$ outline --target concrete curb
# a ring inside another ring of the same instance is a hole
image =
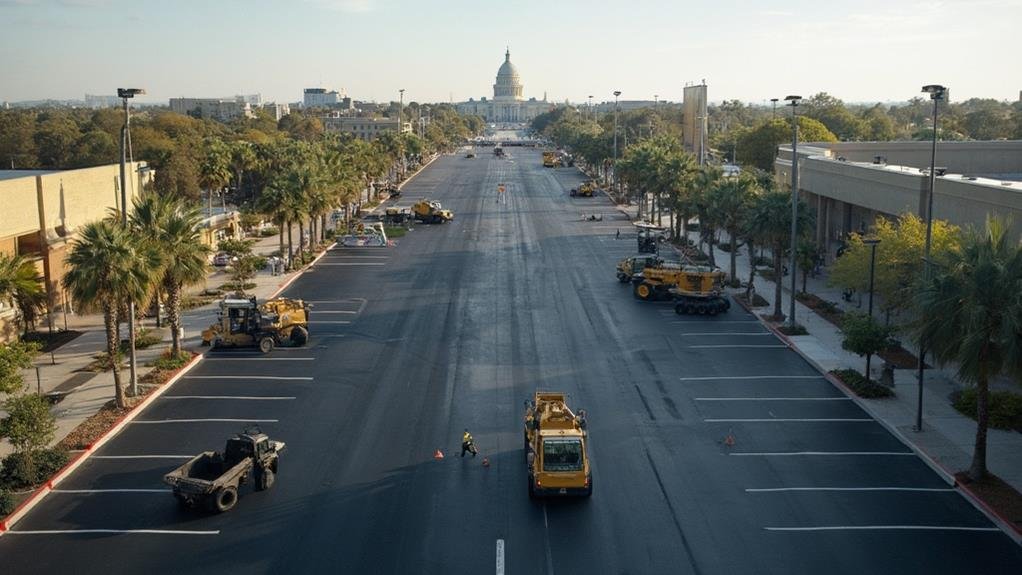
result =
[[[304,266],[299,270],[290,278],[283,283],[279,285],[278,289],[272,293],[269,297],[271,299],[276,297],[309,269],[313,266],[332,249],[337,245],[335,242],[323,250],[316,258]]]
[[[741,307],[753,315],[788,347],[794,351],[822,375],[829,382],[837,388],[906,446],[950,486],[957,488],[970,503],[996,525],[1018,545],[1022,545],[1022,528],[1018,527],[991,508],[970,489],[958,482],[953,473],[947,469],[920,447],[911,442],[902,432],[878,415],[869,404],[860,398],[840,380],[822,368],[819,364],[800,349],[784,334],[756,313],[742,299],[734,298]]]
[[[127,413],[112,427],[67,465],[58,472],[9,515],[0,522],[0,535],[9,530],[61,482],[68,477],[102,446],[114,437],[153,402],[165,393],[170,387],[195,366],[204,358],[204,354],[199,354],[183,367],[170,379]]]

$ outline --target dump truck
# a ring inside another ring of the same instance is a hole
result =
[[[593,486],[588,450],[585,412],[581,410],[576,415],[568,408],[565,393],[537,391],[531,401],[527,401],[524,422],[524,438],[528,478],[528,488],[530,497],[550,495],[573,495],[587,497],[592,494]]]
[[[279,454],[286,447],[283,442],[271,440],[257,428],[251,428],[228,439],[223,452],[206,451],[194,457],[180,467],[166,474],[162,480],[173,487],[173,494],[183,508],[203,508],[212,512],[221,513],[231,510],[237,504],[239,486],[255,479],[255,489],[260,491],[268,489],[274,485],[278,467]]]
[[[636,298],[647,301],[658,300],[673,300],[675,304],[674,309],[677,314],[716,315],[727,311],[730,307],[730,301],[724,293],[723,282],[725,275],[721,270],[713,267],[682,264],[662,263],[658,265],[645,267],[641,272],[633,276],[634,294]]]
[[[558,167],[561,163],[560,157],[558,152],[552,151],[543,151],[542,158],[543,166],[550,168]]]
[[[269,353],[277,346],[303,346],[308,342],[309,334],[308,330],[310,305],[301,299],[275,298],[258,305],[256,298],[229,297],[220,301],[217,321],[202,332],[202,345],[208,345],[214,348],[225,347],[258,347],[262,353]]]
[[[423,199],[412,206],[411,210],[416,220],[426,223],[442,223],[451,221],[454,217],[453,212],[443,209],[440,202]]]

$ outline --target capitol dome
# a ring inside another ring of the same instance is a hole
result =
[[[523,87],[518,70],[510,61],[509,49],[505,55],[505,60],[498,70],[496,81],[493,87],[495,100],[523,100]]]

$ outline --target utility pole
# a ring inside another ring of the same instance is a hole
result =
[[[790,253],[791,293],[791,298],[789,318],[789,326],[794,330],[796,323],[795,317],[796,303],[796,256],[797,222],[798,186],[798,157],[797,150],[798,132],[797,109],[802,96],[790,95],[784,99],[789,102],[792,109],[793,136],[792,155],[792,199]],[[776,279],[782,282],[782,277]]]
[[[120,169],[121,220],[123,228],[127,228],[127,215],[128,207],[126,168],[128,132],[130,128],[129,100],[135,96],[145,94],[145,90],[136,88],[117,88],[117,96],[123,99],[124,121],[121,132]],[[129,361],[129,379],[132,396],[138,397],[137,376],[137,362],[135,346],[135,331],[134,327],[135,315],[135,303],[132,299],[128,301],[128,309]]]

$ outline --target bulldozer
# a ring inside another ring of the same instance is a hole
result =
[[[530,498],[545,495],[576,495],[586,497],[592,495],[593,487],[590,462],[588,458],[588,438],[585,413],[582,409],[576,414],[568,408],[565,394],[558,392],[536,392],[532,401],[526,401],[524,436],[526,459],[528,467],[528,487]]]
[[[647,301],[658,300],[673,300],[675,312],[680,315],[685,314],[714,315],[725,312],[730,308],[730,301],[724,293],[723,286],[725,274],[719,269],[709,266],[663,263],[659,265],[647,267],[633,276],[634,294],[636,298]]]
[[[243,298],[235,297],[222,299],[217,321],[202,332],[202,345],[208,345],[213,348],[228,347],[257,347],[263,353],[268,353],[278,346],[303,346],[308,342],[309,334],[308,330],[310,305],[301,299],[275,298],[258,305],[256,298]]]
[[[444,223],[453,220],[454,216],[453,212],[443,209],[440,202],[424,199],[414,204],[411,208],[414,218],[418,221],[426,223]]]

